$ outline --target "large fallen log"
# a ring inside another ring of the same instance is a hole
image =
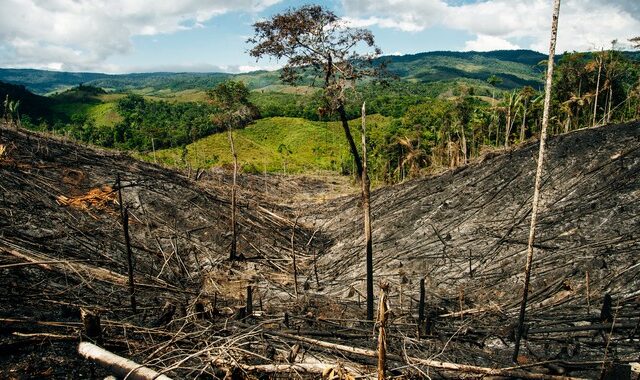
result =
[[[492,368],[469,365],[438,361],[437,360],[409,357],[404,358],[398,355],[387,354],[387,359],[399,362],[407,362],[413,365],[420,365],[439,369],[447,371],[509,377],[540,380],[578,380],[582,378],[562,376],[535,373],[513,368]],[[265,334],[307,343],[313,345],[362,356],[377,358],[377,351],[322,341],[316,339],[283,333],[276,331],[265,331]]]
[[[138,364],[128,359],[119,356],[91,343],[85,342],[81,342],[78,347],[78,352],[87,359],[95,362],[99,365],[115,375],[130,380],[170,380],[172,379],[151,369]]]

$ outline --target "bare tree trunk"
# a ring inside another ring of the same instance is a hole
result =
[[[298,299],[298,276],[296,258],[294,241],[295,243],[295,230],[297,226],[298,219],[298,215],[295,220],[294,224],[292,228],[291,239],[290,238],[291,244],[291,251],[293,264],[294,286],[294,291],[296,299]]]
[[[152,148],[153,154],[154,163],[157,163],[157,160],[155,146],[154,139],[152,136],[151,140],[152,144]]]
[[[523,111],[523,117],[521,126],[520,131],[520,142],[523,142],[525,138],[526,119],[527,109],[527,102],[525,102],[525,105]]]
[[[468,161],[467,150],[467,143],[464,128],[464,126],[461,126],[461,132],[460,130],[461,136],[461,148],[463,155],[463,164],[466,165]]]
[[[598,72],[596,89],[594,101],[593,119],[592,123],[592,127],[596,127],[596,121],[597,109],[599,90],[600,83],[602,64],[602,59],[600,56],[599,61],[599,67]]]
[[[509,147],[509,137],[511,130],[512,123],[511,120],[512,119],[511,110],[512,107],[510,103],[507,109],[506,121],[505,132],[505,142],[504,146],[505,148]],[[510,102],[511,104],[511,99]]]
[[[130,296],[131,308],[133,313],[136,314],[136,308],[135,289],[133,273],[133,269],[132,252],[130,243],[129,228],[128,226],[129,218],[128,208],[125,207],[123,217],[123,227],[127,254],[128,272],[128,281]]]
[[[532,203],[531,221],[528,241],[526,262],[525,269],[525,276],[522,301],[519,313],[519,317],[515,340],[515,347],[513,355],[513,361],[517,362],[519,353],[520,343],[524,329],[525,312],[527,303],[532,262],[533,260],[533,247],[540,192],[540,186],[543,167],[544,151],[547,132],[552,85],[552,78],[554,66],[554,61],[560,5],[560,0],[554,0],[549,55],[546,79],[542,129],[540,138],[539,151],[534,188],[534,193]]]
[[[608,104],[607,109],[606,124],[608,124],[610,123],[611,115],[611,108],[613,100],[612,97],[613,96],[612,91],[612,85],[610,81],[609,86]]]
[[[367,320],[373,321],[374,315],[373,267],[372,248],[371,216],[370,215],[370,184],[367,169],[366,130],[366,106],[363,102],[362,109],[362,155],[363,159],[362,172],[362,191],[364,222],[364,234],[366,254],[366,268],[367,312]]]
[[[237,175],[238,170],[237,155],[234,144],[232,129],[228,126],[228,138],[230,145],[231,152],[233,157],[233,178],[231,192],[231,214],[232,240],[230,250],[230,261],[236,260],[237,256],[237,234],[236,211],[236,197]]]
[[[388,310],[389,312],[387,293],[389,285],[383,283],[380,287],[380,295],[378,312],[377,323],[379,331],[378,340],[378,355],[377,366],[378,380],[385,380],[387,338],[386,337],[386,327],[388,316]]]
[[[340,105],[337,110],[338,110],[345,135],[350,148],[350,150],[354,160],[356,168],[356,178],[358,182],[362,182],[363,165],[362,161],[352,135],[351,134],[345,110],[344,105]]]
[[[136,313],[135,286],[134,287],[133,268],[132,253],[130,243],[130,239],[128,225],[129,217],[128,213],[128,209],[124,206],[122,198],[122,187],[121,183],[120,174],[118,173],[116,177],[116,184],[118,191],[118,199],[120,211],[121,219],[122,220],[124,237],[127,256],[129,286],[131,307],[133,313]]]

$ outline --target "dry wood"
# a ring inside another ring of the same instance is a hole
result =
[[[125,243],[126,249],[128,269],[128,282],[130,297],[130,303],[132,311],[135,315],[136,311],[135,286],[133,273],[134,269],[133,266],[132,253],[130,241],[129,228],[129,214],[128,209],[129,208],[125,207],[123,213],[122,218]]]
[[[366,103],[363,102],[361,113],[361,123],[362,129],[361,133],[362,147],[362,173],[361,177],[362,181],[362,203],[364,218],[364,234],[366,262],[366,279],[367,301],[367,319],[373,322],[374,314],[374,300],[373,277],[373,259],[370,200],[370,182],[367,171],[366,127]]]
[[[102,342],[102,331],[99,314],[88,309],[82,308],[80,311],[82,323],[83,323],[83,331],[86,337],[94,341],[98,342]]]
[[[535,231],[537,219],[541,185],[547,130],[549,119],[554,62],[560,5],[561,0],[555,0],[553,10],[549,53],[546,79],[543,115],[535,180],[528,242],[525,269],[525,276],[523,290],[522,300],[520,308],[515,340],[515,346],[512,360],[517,363],[520,347],[520,342],[524,332],[525,314],[528,298],[530,280],[534,249]]]
[[[298,217],[297,215],[293,225],[291,233],[291,252],[293,264],[294,287],[294,291],[296,299],[298,298],[298,272],[296,260],[295,247],[295,233],[298,221]]]
[[[407,362],[414,365],[420,365],[448,371],[479,374],[496,376],[517,377],[524,379],[555,380],[580,380],[580,378],[542,374],[529,372],[522,370],[510,368],[492,368],[446,362],[429,359],[425,359],[414,357],[403,357],[396,355],[388,354],[387,359],[399,362]],[[266,330],[265,334],[307,343],[316,346],[335,350],[351,354],[374,358],[378,358],[378,352],[375,350],[371,350],[334,343],[327,342],[315,339],[288,334],[276,331]]]
[[[231,189],[231,219],[232,239],[230,249],[230,261],[236,260],[237,256],[237,239],[236,202],[237,181],[238,167],[238,161],[237,154],[235,148],[232,129],[231,126],[228,126],[228,138],[233,159],[233,181]]]
[[[389,286],[388,284],[381,284],[380,289],[380,295],[377,322],[377,326],[379,331],[378,336],[378,353],[377,368],[378,380],[385,380],[387,341],[387,334],[386,330],[388,318],[389,307],[387,294]]]
[[[117,355],[91,343],[85,342],[81,342],[78,347],[79,354],[87,359],[95,362],[102,367],[119,377],[125,378],[129,380],[170,380],[172,379],[147,367],[138,364],[130,360]]]
[[[77,341],[79,338],[76,336],[65,335],[49,333],[29,333],[13,332],[12,335],[19,337],[29,338],[33,338],[45,340],[68,341]]]
[[[219,367],[226,367],[239,368],[247,372],[270,373],[285,373],[314,374],[323,374],[336,366],[336,364],[324,363],[305,363],[283,364],[248,365],[225,359],[221,357],[216,357],[211,360],[212,365]],[[355,373],[359,372],[356,364],[340,362],[341,366],[350,372]]]

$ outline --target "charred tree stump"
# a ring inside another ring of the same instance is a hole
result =
[[[612,299],[611,295],[607,293],[604,297],[603,304],[600,315],[600,321],[605,323],[609,323],[613,321],[612,306]]]
[[[100,318],[99,314],[94,312],[87,309],[81,308],[80,313],[83,326],[83,335],[90,340],[98,343],[102,343],[102,332]]]
[[[250,284],[247,288],[246,293],[247,291],[246,298],[246,316],[251,316],[253,313],[253,296],[252,287]]]
[[[168,324],[172,320],[176,310],[176,306],[167,300],[165,304],[163,307],[162,312],[158,319],[152,323],[152,326],[157,327],[163,326]]]

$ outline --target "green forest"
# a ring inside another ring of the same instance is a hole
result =
[[[259,72],[247,74],[131,74],[119,76],[67,74],[5,69],[0,72],[0,79],[20,84],[0,83],[0,95],[3,101],[3,118],[21,127],[63,135],[103,147],[134,151],[139,157],[173,166],[199,168],[228,164],[231,160],[224,135],[216,135],[230,127],[221,116],[224,111],[211,95],[211,91],[227,81],[241,83],[248,91],[247,102],[255,108],[254,122],[237,131],[239,160],[246,172],[294,172],[328,170],[348,174],[354,171],[349,151],[339,126],[337,113],[325,111],[320,86],[311,75],[305,75],[296,86],[282,84],[277,72]],[[500,51],[487,53],[428,53],[390,58],[387,63],[390,76],[385,82],[363,81],[348,91],[344,108],[358,142],[360,107],[364,101],[372,124],[368,132],[369,170],[376,183],[395,183],[422,173],[463,165],[493,150],[507,148],[536,137],[541,123],[545,56],[531,51]],[[556,63],[550,125],[552,133],[557,134],[583,128],[636,119],[640,116],[640,61],[637,53],[611,50],[594,53],[564,53]],[[87,80],[72,86],[73,80]],[[66,89],[46,93],[55,88]]]

